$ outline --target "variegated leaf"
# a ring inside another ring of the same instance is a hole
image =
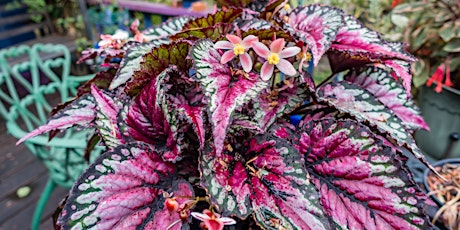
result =
[[[382,144],[367,128],[352,120],[344,120],[324,119],[310,122],[298,132],[301,138],[293,142],[299,152],[305,155],[305,163],[312,182],[317,188],[320,194],[320,201],[324,211],[335,224],[334,229],[429,229],[433,227],[424,211],[426,196],[413,181],[408,173],[406,167],[390,149]]]
[[[215,149],[207,145],[201,157],[200,169],[202,174],[202,186],[208,189],[211,200],[219,209],[223,215],[234,215],[240,218],[245,218],[253,211],[255,218],[262,227],[269,229],[328,229],[328,222],[318,203],[318,194],[313,185],[308,183],[307,176],[303,166],[303,160],[292,145],[285,140],[284,136],[278,135],[284,130],[275,130],[271,133],[254,138],[247,138],[241,137],[243,141],[231,140],[220,157],[216,155]]]
[[[187,17],[174,17],[160,24],[161,25],[154,26],[142,32],[147,40],[149,41],[153,41],[161,39],[165,39],[172,35],[173,35],[181,31],[184,25],[192,19],[193,18]]]
[[[307,43],[313,54],[314,65],[316,66],[323,55],[329,48],[336,37],[340,27],[344,25],[343,18],[343,11],[332,7],[315,4],[303,7],[298,7],[295,9],[288,15],[289,19],[289,23],[284,26],[289,30],[291,30],[300,37],[303,41]]]
[[[102,71],[98,72],[92,79],[86,82],[78,88],[77,96],[81,96],[82,95],[90,92],[91,90],[91,86],[94,85],[102,89],[108,89],[110,84],[115,76],[117,71],[116,69],[112,68],[109,69],[104,71]]]
[[[358,20],[348,14],[345,18],[345,25],[339,29],[339,31],[331,47],[330,61],[333,72],[338,72],[353,67],[373,62],[381,63],[385,60],[399,60],[404,62],[395,62],[391,61],[385,64],[393,68],[402,81],[408,96],[410,95],[411,76],[410,71],[410,67],[409,63],[416,61],[416,58],[406,51],[404,43],[390,42],[383,39],[378,32],[372,30],[362,25]],[[409,65],[408,71],[406,65]],[[350,60],[343,60],[345,59],[352,59]]]
[[[419,109],[411,98],[407,98],[404,88],[399,82],[395,81],[389,72],[382,68],[370,66],[362,69],[357,73],[351,71],[345,78],[345,80],[349,81],[356,85],[360,86],[368,91],[372,94],[382,103],[388,108],[393,111],[396,116],[400,118],[405,126],[411,129],[429,129],[427,124],[424,121]]]
[[[401,60],[384,60],[383,63],[386,66],[392,69],[393,71],[393,75],[395,79],[398,79],[398,76],[402,81],[402,83],[406,91],[406,97],[409,98],[411,97],[411,88],[412,78],[411,63],[407,61]]]
[[[206,38],[213,40],[215,40],[221,36],[221,35],[229,33],[233,28],[233,25],[230,23],[218,23],[218,24],[206,27],[189,29],[179,33],[173,36],[171,36],[171,39],[175,40],[180,39],[185,39],[191,41],[193,41]]]
[[[80,97],[73,101],[64,108],[49,118],[46,124],[40,126],[20,139],[16,144],[19,144],[30,138],[49,132],[53,130],[64,130],[73,126],[89,127],[89,126],[93,125],[93,122],[96,117],[96,113],[94,97],[89,93]]]
[[[155,81],[151,81],[140,93],[135,99],[133,103],[129,108],[125,121],[127,126],[125,131],[127,136],[130,136],[133,140],[148,143],[156,146],[165,160],[172,161],[180,160],[180,145],[178,145],[176,128],[170,125],[161,107],[160,102],[158,99],[158,93],[157,88],[160,82]],[[165,70],[162,75],[167,73]]]
[[[226,10],[219,11],[214,14],[210,14],[207,16],[195,19],[190,21],[183,26],[183,31],[203,28],[210,27],[218,25],[222,23],[231,23],[236,19],[242,14],[242,9],[240,8],[228,8],[230,9]]]
[[[217,0],[215,1],[219,7],[225,6],[226,7],[245,7],[254,0]]]
[[[358,86],[344,82],[333,82],[325,85],[318,90],[319,100],[327,103],[340,111],[351,115],[361,122],[368,123],[372,126],[377,127],[380,132],[383,133],[393,140],[400,146],[406,146],[413,153],[415,157],[422,161],[426,165],[431,168],[432,167],[426,160],[423,154],[416,144],[412,136],[405,128],[402,120],[399,118],[384,105],[380,102],[368,91]]]
[[[271,28],[271,23],[267,21],[262,19],[255,18],[250,20],[245,20],[243,19],[237,20],[238,26],[242,31],[247,31],[251,29],[267,29]]]
[[[177,66],[179,70],[187,73],[191,66],[190,60],[185,59],[189,53],[190,45],[188,42],[182,41],[172,43],[153,48],[152,51],[144,55],[139,70],[134,72],[133,79],[129,82],[128,82],[125,90],[131,95],[137,95],[141,89],[148,84],[151,80],[155,80],[160,73],[171,65]]]
[[[205,141],[205,134],[204,123],[205,109],[204,96],[200,88],[196,87],[197,82],[190,77],[178,71],[173,67],[171,67],[166,70],[158,77],[157,100],[156,104],[165,112],[165,117],[169,125],[174,129],[175,137],[176,143],[180,148],[183,144],[181,143],[186,133],[190,131],[189,123],[195,132],[199,142],[200,148],[203,148]]]
[[[124,101],[113,93],[106,92],[97,88],[94,84],[91,88],[91,92],[95,99],[96,107],[97,114],[96,115],[95,125],[105,145],[110,149],[117,147],[118,145],[125,144],[125,140],[123,139],[118,126],[118,112],[122,109]]]
[[[209,40],[201,40],[195,44],[190,54],[194,60],[196,71],[196,76],[202,87],[208,102],[210,114],[210,120],[213,126],[213,135],[217,153],[219,156],[223,148],[225,136],[227,132],[227,128],[231,120],[232,115],[234,111],[242,106],[251,99],[256,97],[261,90],[267,87],[267,82],[263,81],[260,77],[254,73],[247,73],[239,72],[234,72],[229,65],[219,63],[222,57],[220,52],[212,47],[215,45]]]
[[[179,214],[174,212],[170,213],[164,205],[165,201],[164,192],[177,196],[178,204],[183,204],[189,200],[181,197],[193,197],[194,193],[190,184],[183,180],[174,179],[175,170],[174,165],[163,161],[156,151],[145,146],[131,145],[121,145],[115,149],[102,155],[81,176],[71,191],[58,222],[65,229],[88,229],[92,228],[103,229],[166,229],[171,226],[177,230],[184,226],[188,226],[188,222],[178,221],[176,225],[171,225],[180,219]]]
[[[168,44],[170,40],[164,39],[158,39],[160,40],[155,40],[148,43],[142,43],[132,47],[132,48],[128,49],[120,64],[117,74],[111,83],[109,89],[114,89],[119,86],[125,83],[131,79],[133,75],[133,73],[141,68],[140,64],[143,59],[143,55],[150,51],[154,48],[159,46],[163,44]]]
[[[305,85],[294,82],[290,82],[285,85],[277,89],[271,90],[267,89],[261,92],[258,98],[253,99],[252,102],[254,105],[253,111],[243,110],[237,113],[244,113],[249,115],[248,119],[257,123],[259,128],[265,131],[269,129],[272,124],[276,122],[276,119],[288,114],[304,103],[304,101],[308,99],[308,94]]]

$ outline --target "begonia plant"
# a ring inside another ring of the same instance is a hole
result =
[[[218,5],[225,6],[202,18],[177,17],[153,28],[140,32],[132,28],[142,40],[128,39],[112,47],[105,41],[106,46],[87,50],[83,59],[102,55],[106,69],[100,72],[89,82],[81,87],[76,98],[56,109],[47,123],[22,139],[75,126],[96,130],[97,135],[89,141],[89,149],[98,141],[108,149],[81,175],[71,190],[57,221],[62,229],[278,229],[428,229],[432,227],[425,210],[426,196],[413,181],[402,151],[406,149],[429,167],[412,137],[413,130],[428,129],[410,96],[411,75],[410,67],[415,58],[404,50],[404,44],[383,40],[379,34],[337,8],[316,4],[292,8],[284,1],[218,0]],[[321,82],[314,82],[314,68],[322,58],[328,59],[333,75]]]

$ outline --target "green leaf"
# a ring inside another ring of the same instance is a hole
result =
[[[439,35],[445,42],[449,42],[451,39],[455,37],[455,36],[453,28],[454,24],[453,22],[449,22],[445,24],[444,24],[439,31]]]
[[[449,52],[460,52],[460,38],[457,38],[453,39],[449,42],[443,47],[443,50]]]

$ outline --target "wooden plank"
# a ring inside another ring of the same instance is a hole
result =
[[[48,25],[47,24],[46,22],[39,22],[41,23],[28,24],[30,25],[23,26],[16,29],[11,30],[4,32],[3,31],[0,35],[0,40],[12,37],[30,32],[34,32],[34,30],[44,28]]]
[[[47,175],[34,182],[31,187],[37,188],[32,192],[34,193],[23,199],[20,199],[10,205],[16,207],[17,211],[6,217],[4,221],[0,221],[0,229],[29,229],[34,211],[40,195],[45,185],[47,180]],[[58,205],[61,201],[67,194],[68,190],[58,186],[52,194],[46,205],[42,216],[40,229],[52,229],[52,215]],[[0,203],[0,207],[3,207],[3,203]]]
[[[17,23],[26,21],[30,20],[30,15],[28,14],[21,14],[17,15],[12,15],[14,16],[0,18],[0,25],[6,25],[15,24]]]
[[[27,197],[21,198],[17,197],[15,190],[5,195],[2,195],[3,200],[0,203],[0,224],[6,222],[17,213],[21,212],[21,210],[26,208],[26,206],[34,206],[39,198],[45,185],[47,181],[48,177],[46,171],[39,174],[32,180],[25,184],[31,188],[31,193]]]
[[[26,185],[31,183],[39,178],[43,173],[47,173],[47,171],[43,164],[39,161],[34,161],[22,168],[20,168],[15,172],[13,176],[7,177],[0,181],[0,199],[4,198],[10,194],[15,193],[18,188]]]

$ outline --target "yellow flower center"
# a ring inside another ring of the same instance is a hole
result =
[[[267,59],[269,63],[269,64],[274,65],[278,64],[280,59],[277,53],[271,53],[268,57],[268,59]]]
[[[284,7],[285,10],[288,11],[289,11],[291,7],[290,6],[289,4],[285,4]]]
[[[239,44],[235,44],[234,48],[233,49],[235,55],[245,54],[244,53],[244,48]]]

